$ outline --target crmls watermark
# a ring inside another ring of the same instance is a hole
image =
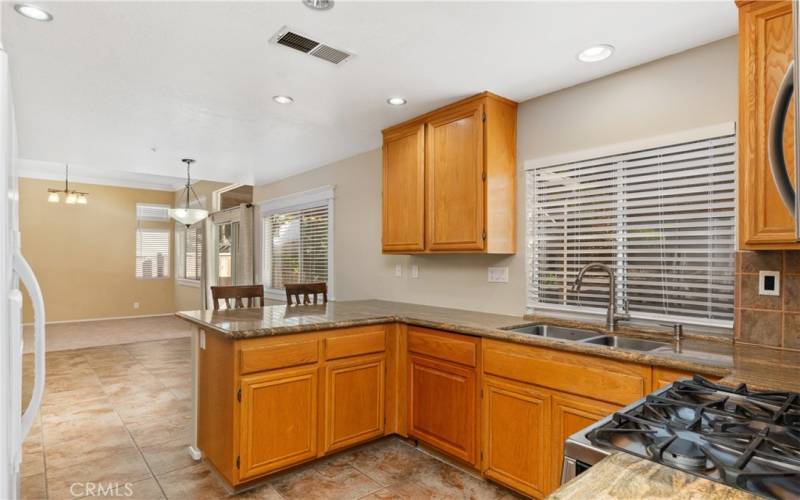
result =
[[[70,485],[70,492],[73,497],[129,497],[133,495],[133,483],[110,482],[106,483],[84,482],[86,483],[77,482]]]

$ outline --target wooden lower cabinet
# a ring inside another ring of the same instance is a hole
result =
[[[380,355],[346,360],[328,364],[325,369],[325,380],[324,449],[325,453],[383,435],[385,424],[385,357]]]
[[[240,454],[239,475],[242,479],[255,477],[315,457],[317,450],[318,368],[314,366],[310,368],[284,370],[242,377],[241,383],[240,438]]]
[[[431,445],[456,458],[473,465],[477,465],[477,374],[475,368],[409,353],[408,358],[408,434]]]
[[[483,465],[483,472],[486,476],[509,486],[524,494],[536,497],[542,497],[548,492],[548,445],[547,426],[551,409],[551,396],[547,392],[530,385],[513,382],[493,377],[485,376],[483,382],[482,398],[483,402],[483,440],[484,444]]]
[[[551,435],[551,444],[549,453],[550,459],[550,488],[548,492],[555,490],[560,484],[564,451],[564,442],[570,436],[618,410],[619,406],[587,398],[564,393],[559,393],[552,396],[550,425]]]
[[[685,379],[691,379],[695,373],[687,371],[658,367],[653,367],[653,385],[652,389],[656,390],[667,386],[678,380]],[[699,374],[702,376],[712,382],[716,382],[720,377],[712,375]]]

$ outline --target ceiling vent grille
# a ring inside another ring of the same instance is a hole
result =
[[[352,58],[354,54],[350,52],[332,47],[331,46],[308,37],[286,27],[282,27],[270,40],[270,42],[288,47],[323,60],[336,64],[340,64]]]

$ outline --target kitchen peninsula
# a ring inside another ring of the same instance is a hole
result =
[[[605,333],[601,326],[535,317],[519,317],[373,300],[287,308],[282,305],[246,309],[182,312],[177,315],[199,327],[197,369],[197,442],[206,459],[233,488],[240,489],[272,473],[385,435],[396,434],[419,441],[496,481],[531,496],[544,496],[559,487],[564,438],[671,381],[698,373],[727,382],[746,382],[755,386],[799,390],[800,354],[733,344],[730,339],[686,338],[678,346],[646,352],[548,338],[509,330],[530,323],[580,327]],[[663,333],[622,328],[617,334],[669,341]],[[517,442],[527,443],[521,451]]]

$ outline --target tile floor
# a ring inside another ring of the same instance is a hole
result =
[[[42,410],[24,447],[23,474],[23,499],[61,499],[96,496],[131,498],[214,499],[229,496],[204,464],[191,461],[186,449],[190,440],[190,344],[188,339],[172,339],[47,353],[47,382]],[[512,493],[443,462],[397,438],[387,438],[281,474],[260,487],[238,496],[247,499],[349,499],[426,498],[485,499],[516,498]]]
[[[146,341],[191,337],[192,326],[187,322],[172,315],[162,316],[79,322],[48,324],[46,331],[46,348],[47,352],[56,351],[78,349],[108,345],[116,345]],[[29,325],[24,328],[24,349],[27,354],[33,351],[33,327]]]

